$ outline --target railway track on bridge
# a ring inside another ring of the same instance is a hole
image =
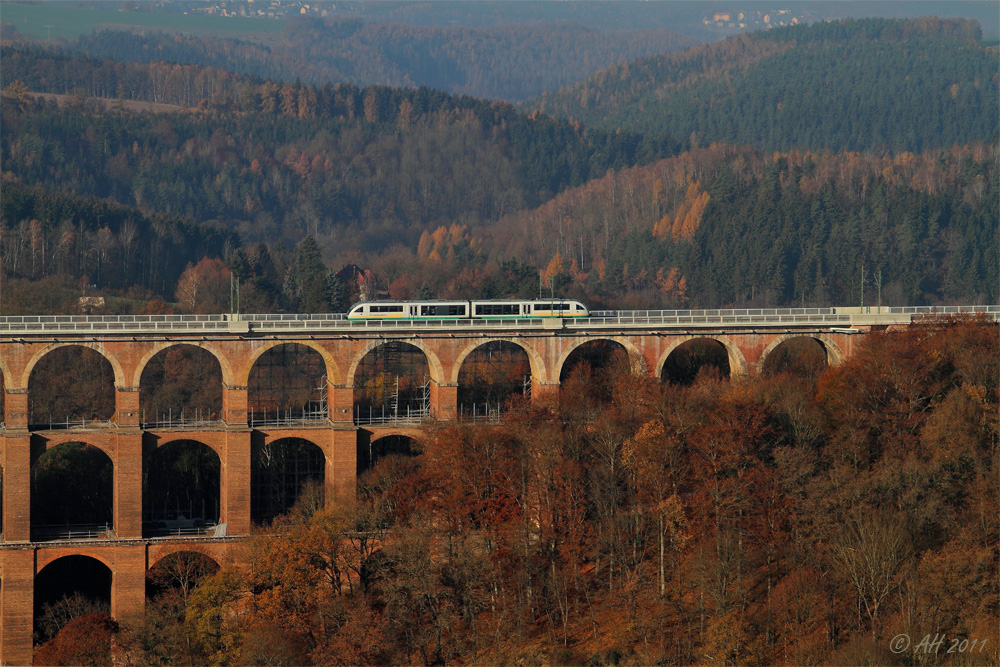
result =
[[[1000,305],[949,306],[752,309],[602,311],[593,311],[590,318],[573,320],[556,318],[403,320],[349,320],[342,314],[222,314],[200,315],[49,315],[0,317],[0,338],[46,336],[145,336],[195,334],[199,335],[252,336],[310,334],[346,336],[375,334],[380,336],[418,332],[457,334],[504,331],[524,333],[562,331],[566,332],[699,329],[750,327],[762,329],[795,327],[840,328],[904,325],[926,316],[983,313],[1000,320]]]

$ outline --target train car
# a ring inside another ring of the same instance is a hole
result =
[[[419,301],[382,301],[360,302],[350,308],[346,318],[353,320],[393,319],[404,320],[437,319],[522,319],[555,317],[560,318],[579,318],[589,316],[589,311],[581,301],[566,299],[545,299],[541,300],[486,300],[464,301],[437,300]]]
[[[363,319],[404,319],[408,320],[431,319],[464,319],[469,317],[469,301],[436,300],[420,301],[380,301],[360,302],[353,305],[348,311],[347,318],[352,320]]]
[[[471,317],[478,319],[497,319],[550,317],[571,318],[587,317],[589,313],[588,309],[580,301],[563,299],[550,299],[546,300],[528,300],[522,301],[504,300],[472,301],[470,305]]]

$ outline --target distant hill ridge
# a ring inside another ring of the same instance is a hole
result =
[[[528,107],[550,114],[571,118],[587,125],[674,136],[691,148],[717,141],[747,144],[770,150],[797,148],[813,150],[911,151],[993,139],[999,122],[997,49],[980,45],[980,26],[971,20],[928,18],[906,20],[872,19],[819,23],[735,36],[716,43],[613,66],[573,86],[543,96]]]

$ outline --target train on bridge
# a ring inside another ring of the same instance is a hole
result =
[[[544,300],[436,300],[402,301],[389,300],[360,302],[353,305],[347,313],[347,320],[375,320],[388,319],[403,320],[454,319],[485,319],[584,318],[589,316],[589,310],[581,301],[567,299],[548,299]]]

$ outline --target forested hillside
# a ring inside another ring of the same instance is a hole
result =
[[[5,43],[2,120],[4,270],[23,305],[46,303],[29,297],[32,280],[81,284],[181,302],[186,309],[220,308],[220,299],[187,300],[177,296],[180,273],[206,257],[226,262],[239,279],[253,282],[244,308],[271,310],[328,309],[360,293],[356,284],[307,299],[289,271],[304,236],[315,240],[334,274],[348,263],[375,270],[379,293],[397,298],[529,296],[543,290],[579,297],[598,307],[708,307],[941,303],[994,301],[998,298],[996,130],[984,131],[997,102],[974,105],[966,92],[996,90],[996,75],[974,78],[985,52],[972,41],[974,25],[925,19],[913,22],[863,21],[763,33],[689,51],[674,71],[675,80],[691,86],[710,81],[739,87],[764,57],[792,56],[805,48],[838,53],[844,67],[867,72],[866,48],[882,48],[889,64],[907,48],[919,62],[928,45],[958,40],[965,45],[946,62],[973,83],[946,86],[973,120],[962,124],[966,142],[914,153],[895,140],[874,152],[790,149],[773,153],[721,144],[677,154],[691,137],[598,129],[493,102],[430,90],[264,81],[212,67],[107,62]],[[874,105],[865,128],[892,126],[895,132],[921,133],[933,119]],[[173,113],[131,112],[113,98],[180,105]],[[931,100],[943,84],[939,79],[917,77],[913,95]],[[33,97],[31,90],[72,94],[64,107]],[[801,113],[800,122],[823,137],[823,115]],[[90,213],[103,207],[128,212],[105,219]],[[187,243],[175,228],[215,240]],[[200,269],[227,283],[228,278],[206,264]],[[72,212],[49,201],[74,201]],[[732,99],[720,91],[715,107]]]
[[[282,238],[298,240],[306,233],[353,248],[379,248],[397,242],[416,244],[422,230],[436,225],[486,223],[611,170],[670,155],[674,147],[633,134],[588,131],[563,121],[517,113],[510,105],[452,96],[429,90],[313,86],[235,81],[217,71],[149,66],[143,85],[162,85],[182,92],[192,80],[222,81],[220,94],[198,114],[135,114],[80,104],[58,109],[52,104],[32,103],[8,90],[9,103],[4,105],[4,170],[12,180],[83,196],[108,197],[126,205],[215,222],[239,231],[247,241]],[[107,87],[118,85],[132,73],[99,67],[92,74],[108,75]],[[236,100],[222,88],[228,82]],[[169,93],[156,99],[171,101]]]
[[[676,53],[618,65],[556,93],[543,95],[532,108],[592,125],[683,137],[691,147],[717,142],[747,144],[770,150],[791,149],[910,152],[978,141],[989,141],[996,137],[1000,114],[997,49],[980,46],[978,24],[959,20],[920,19],[909,21],[868,19],[797,26],[743,35]]]
[[[719,145],[690,152],[649,166],[618,171],[562,194],[537,209],[509,216],[487,232],[486,251],[506,253],[540,267],[563,289],[597,303],[617,303],[641,308],[698,306],[861,304],[863,270],[866,305],[874,305],[881,294],[884,303],[996,302],[1000,282],[998,234],[997,143],[928,153],[878,157],[854,153],[808,152],[762,153],[757,150]]]
[[[214,39],[143,32],[106,31],[79,38],[67,47],[67,52],[123,62],[165,62],[216,67],[275,80],[301,80],[307,83],[352,83],[358,85],[425,86],[457,94],[468,94],[484,98],[520,101],[572,83],[612,64],[693,46],[696,40],[662,29],[634,30],[607,30],[575,24],[521,24],[485,28],[408,26],[400,23],[367,23],[360,20],[302,20],[290,21],[280,39],[266,44],[228,39]]]

